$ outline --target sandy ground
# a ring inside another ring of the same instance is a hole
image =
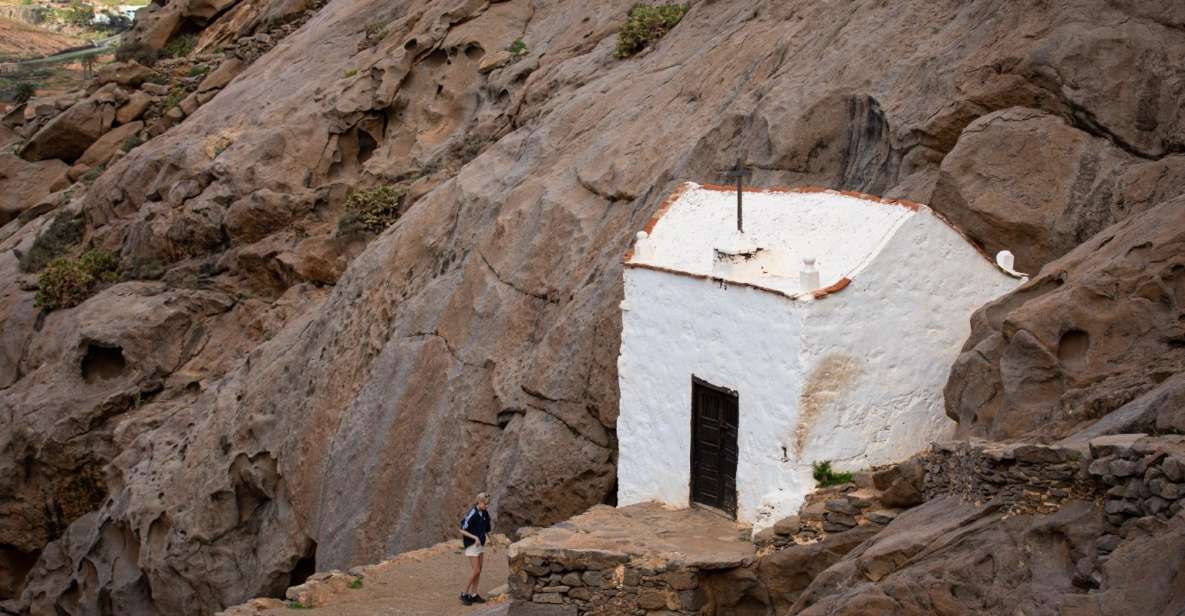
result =
[[[463,606],[457,597],[468,580],[469,565],[458,540],[403,555],[375,566],[365,574],[362,588],[346,590],[339,594],[326,606],[297,612],[285,607],[263,611],[269,616],[291,616],[296,613],[344,616],[492,616],[504,614],[506,605],[495,603],[483,605]],[[488,596],[491,590],[506,584],[508,572],[506,545],[487,547],[480,587],[482,596]]]
[[[37,57],[52,54],[62,50],[84,44],[83,40],[42,29],[32,25],[0,17],[0,56],[25,57]]]

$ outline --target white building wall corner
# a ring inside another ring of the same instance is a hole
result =
[[[968,335],[972,310],[1018,285],[979,254],[957,233],[924,208],[902,223],[876,256],[855,273],[849,287],[818,301],[798,302],[760,290],[642,268],[625,268],[621,352],[618,359],[621,399],[619,421],[619,505],[652,500],[679,507],[690,504],[691,376],[739,392],[738,481],[738,520],[752,523],[757,531],[795,512],[813,486],[811,462],[830,459],[840,470],[853,470],[906,458],[954,430],[942,407],[942,390],[950,366]]]

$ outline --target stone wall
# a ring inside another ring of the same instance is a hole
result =
[[[955,495],[980,504],[993,503],[1007,507],[1010,513],[1050,513],[1059,509],[1069,499],[1095,499],[1098,489],[1085,473],[1089,455],[1088,444],[1046,445],[1027,443],[992,443],[973,440],[934,444],[920,459],[925,469],[923,489],[926,500],[945,494]]]
[[[1104,437],[1091,441],[1092,460],[1087,469],[1089,476],[1105,488],[1104,509],[1109,526],[1117,530],[1133,524],[1133,520],[1150,516],[1166,520],[1185,508],[1185,437],[1137,438],[1143,435],[1121,435],[1113,437]]]
[[[558,553],[552,557],[524,554],[512,556],[509,586],[512,599],[510,615],[527,616],[594,615],[697,614],[705,602],[697,570],[664,560],[630,558],[615,554],[582,551]]]

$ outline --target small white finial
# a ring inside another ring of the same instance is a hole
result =
[[[634,248],[634,255],[635,259],[647,259],[653,257],[653,249],[652,242],[649,241],[649,236],[647,232],[643,230],[636,233],[636,240]]]
[[[820,277],[815,258],[807,256],[803,258],[803,264],[800,270],[800,286],[802,291],[812,291],[820,287]]]
[[[1011,251],[1003,250],[996,255],[996,263],[1003,269],[1010,272],[1016,271],[1014,268],[1015,264],[1015,257]]]

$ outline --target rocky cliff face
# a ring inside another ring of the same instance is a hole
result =
[[[613,496],[621,253],[668,189],[681,180],[718,181],[740,153],[756,169],[755,184],[814,184],[927,201],[989,250],[1012,248],[1022,269],[1034,272],[1088,238],[1119,267],[1070,254],[1098,283],[1056,285],[1054,264],[1015,295],[984,311],[948,390],[950,411],[970,431],[1000,436],[1040,429],[1024,408],[1060,420],[1060,399],[1095,400],[1086,382],[1125,382],[1124,394],[1089,408],[1096,417],[1157,384],[1178,360],[1143,356],[1180,347],[1170,333],[1180,279],[1157,245],[1173,246],[1171,198],[1184,188],[1185,14],[1177,3],[1100,0],[1065,2],[693,2],[684,20],[652,49],[630,60],[613,59],[614,34],[631,2],[428,1],[382,3],[334,0],[323,6],[278,0],[171,1],[142,18],[135,37],[150,48],[196,33],[196,55],[251,49],[224,88],[180,111],[125,155],[114,155],[95,180],[54,192],[25,171],[0,177],[3,190],[39,190],[43,200],[19,200],[0,234],[0,401],[0,607],[16,614],[206,614],[258,594],[277,593],[313,570],[363,563],[444,538],[473,492],[489,489],[502,527],[555,522]],[[47,312],[33,305],[36,268],[23,258],[61,235],[70,255],[93,246],[118,253],[126,277],[76,307]],[[347,193],[386,184],[408,190],[399,221],[374,239],[338,233]],[[1148,320],[1135,349],[1096,349],[1128,314]],[[1124,219],[1157,235],[1149,247],[1094,235]],[[1079,315],[1081,294],[1123,297],[1106,316]],[[110,89],[111,104],[94,92],[66,107],[126,105]],[[123,122],[116,117],[78,139],[94,141]],[[1011,376],[1038,363],[1045,372],[1038,383]],[[1065,302],[1055,322],[1032,301]],[[1014,312],[1041,322],[1012,329]]]

